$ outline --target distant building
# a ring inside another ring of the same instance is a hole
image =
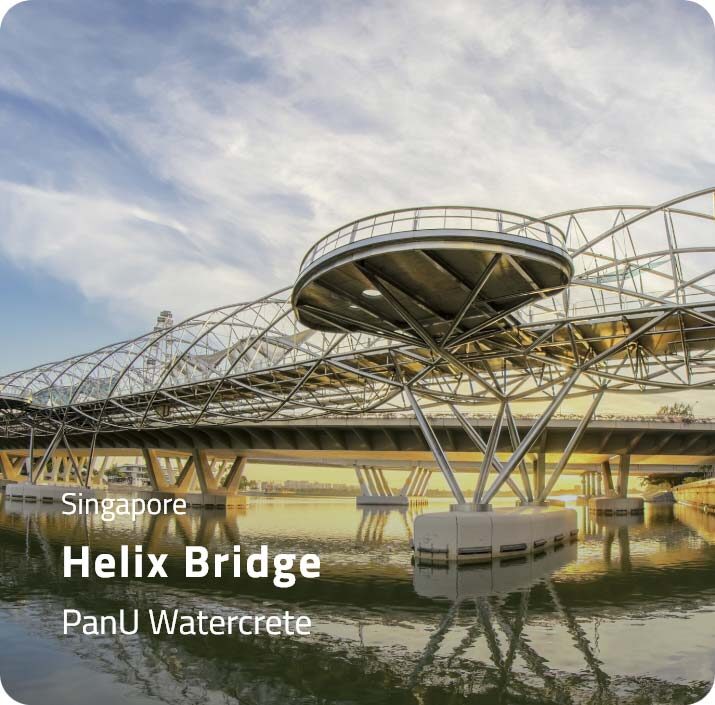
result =
[[[285,480],[284,482],[264,481],[260,483],[260,489],[264,492],[306,493],[333,494],[357,495],[359,491],[357,487],[346,484],[336,483],[314,482],[303,480]]]
[[[151,486],[148,472],[145,466],[137,464],[126,464],[117,466],[107,473],[107,480],[109,483],[126,485],[132,487],[147,487]]]

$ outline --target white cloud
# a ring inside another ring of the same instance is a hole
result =
[[[703,186],[712,180],[715,139],[711,126],[714,72],[712,27],[704,27],[685,2],[553,2],[384,2],[365,4],[326,3],[309,13],[301,3],[202,4],[200,13],[152,41],[152,28],[144,26],[133,36],[122,29],[126,18],[109,15],[104,26],[51,14],[29,45],[39,56],[29,61],[13,46],[7,54],[12,65],[0,84],[20,95],[42,101],[71,121],[76,114],[114,146],[114,152],[83,133],[68,138],[67,171],[40,158],[26,141],[24,180],[34,189],[12,187],[19,158],[3,170],[0,200],[10,222],[0,237],[0,248],[15,260],[77,284],[88,298],[105,301],[120,315],[150,317],[160,305],[185,313],[259,295],[291,282],[305,249],[325,232],[357,216],[392,207],[445,202],[505,207],[537,214],[601,202],[656,202]],[[59,45],[75,47],[53,72],[41,67]]]
[[[236,269],[217,261],[208,261],[190,241],[190,235],[181,224],[132,205],[106,199],[92,198],[0,183],[4,196],[0,204],[0,218],[7,225],[0,234],[0,246],[8,257],[20,266],[32,265],[56,277],[71,281],[87,298],[105,302],[114,312],[125,315],[134,311],[151,314],[166,306],[174,305],[185,311],[193,310],[202,303],[196,300],[195,289],[198,284],[205,299],[229,304],[235,300]],[[243,272],[245,290],[263,291],[264,282],[259,277]],[[18,232],[24,233],[24,238],[15,237]]]

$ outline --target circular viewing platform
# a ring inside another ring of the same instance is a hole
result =
[[[392,337],[421,328],[436,340],[459,342],[460,334],[502,318],[536,299],[552,296],[567,287],[574,272],[563,232],[550,223],[526,215],[504,211],[452,206],[409,209],[386,212],[360,219],[331,232],[314,245],[303,260],[291,299],[297,315],[302,324],[318,330],[372,332]]]

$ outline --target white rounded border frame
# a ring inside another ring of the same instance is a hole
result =
[[[0,28],[1,30],[3,21],[8,12],[14,7],[29,0],[0,0]],[[708,13],[715,26],[715,0],[685,0],[699,5],[705,9]],[[10,696],[5,690],[0,675],[0,705],[23,705]],[[715,705],[715,681],[710,691],[703,699],[692,705]]]

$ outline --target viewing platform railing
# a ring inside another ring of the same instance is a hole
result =
[[[353,221],[325,235],[307,253],[300,265],[300,273],[319,258],[337,249],[362,241],[381,236],[420,230],[479,230],[506,234],[534,240],[565,249],[566,236],[558,227],[546,221],[523,214],[501,210],[460,206],[431,206],[421,208],[403,209],[383,212]]]

